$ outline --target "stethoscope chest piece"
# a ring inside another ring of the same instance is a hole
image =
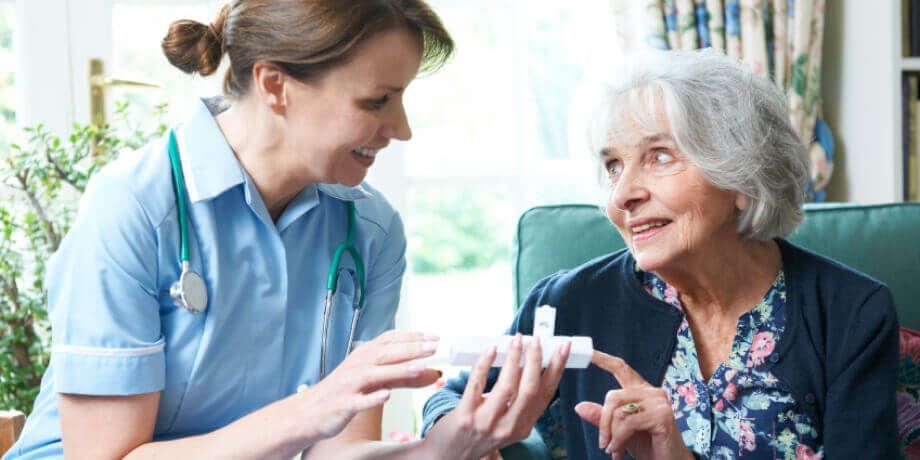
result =
[[[194,314],[204,311],[207,307],[208,296],[206,286],[202,277],[196,272],[184,268],[180,278],[171,285],[170,290],[171,297],[176,306],[187,310]]]

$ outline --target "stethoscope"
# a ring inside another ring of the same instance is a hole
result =
[[[354,283],[355,295],[352,303],[353,313],[346,349],[346,355],[352,349],[356,327],[364,307],[365,297],[365,273],[363,261],[355,245],[355,206],[353,201],[346,201],[348,214],[346,240],[336,248],[328,271],[323,312],[323,320],[320,371],[320,378],[324,378],[326,371],[326,352],[333,297],[337,291],[339,276],[342,271],[348,272]],[[175,305],[194,314],[200,313],[206,309],[208,300],[206,285],[202,276],[190,268],[189,253],[186,190],[175,132],[170,130],[168,150],[174,181],[179,220],[181,273],[179,279],[170,286],[170,295]],[[346,251],[350,254],[354,263],[355,269],[340,267],[342,256]]]

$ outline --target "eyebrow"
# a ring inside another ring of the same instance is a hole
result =
[[[404,89],[403,87],[399,87],[386,85],[378,85],[377,89],[382,89],[386,90],[390,92],[398,93],[403,91]]]
[[[675,142],[674,138],[669,134],[656,133],[646,136],[639,140],[636,145],[641,148],[654,143],[666,141]],[[604,147],[599,152],[599,156],[602,158],[611,154],[617,150],[612,147]]]
[[[641,139],[637,145],[644,146],[653,143],[664,141],[669,141],[673,142],[674,138],[669,134],[654,134],[645,137]]]

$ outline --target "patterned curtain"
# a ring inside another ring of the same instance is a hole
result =
[[[633,30],[639,40],[625,39],[626,44],[639,43],[658,49],[693,49],[711,47],[724,51],[727,55],[741,60],[753,73],[769,77],[787,93],[790,122],[808,148],[812,166],[812,200],[824,201],[824,190],[832,172],[833,139],[829,129],[819,117],[820,103],[821,55],[826,0],[641,0],[640,27]],[[622,4],[633,0],[613,0],[615,20],[621,25],[629,24],[632,18],[625,16],[634,13]]]

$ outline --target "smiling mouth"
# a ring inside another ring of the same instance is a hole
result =
[[[634,235],[639,236],[643,235],[665,226],[672,222],[668,220],[661,220],[659,221],[654,221],[645,223],[641,225],[630,227],[630,230]]]
[[[379,149],[360,148],[356,148],[351,151],[361,157],[366,158],[372,159],[376,157],[376,156],[379,151]]]

